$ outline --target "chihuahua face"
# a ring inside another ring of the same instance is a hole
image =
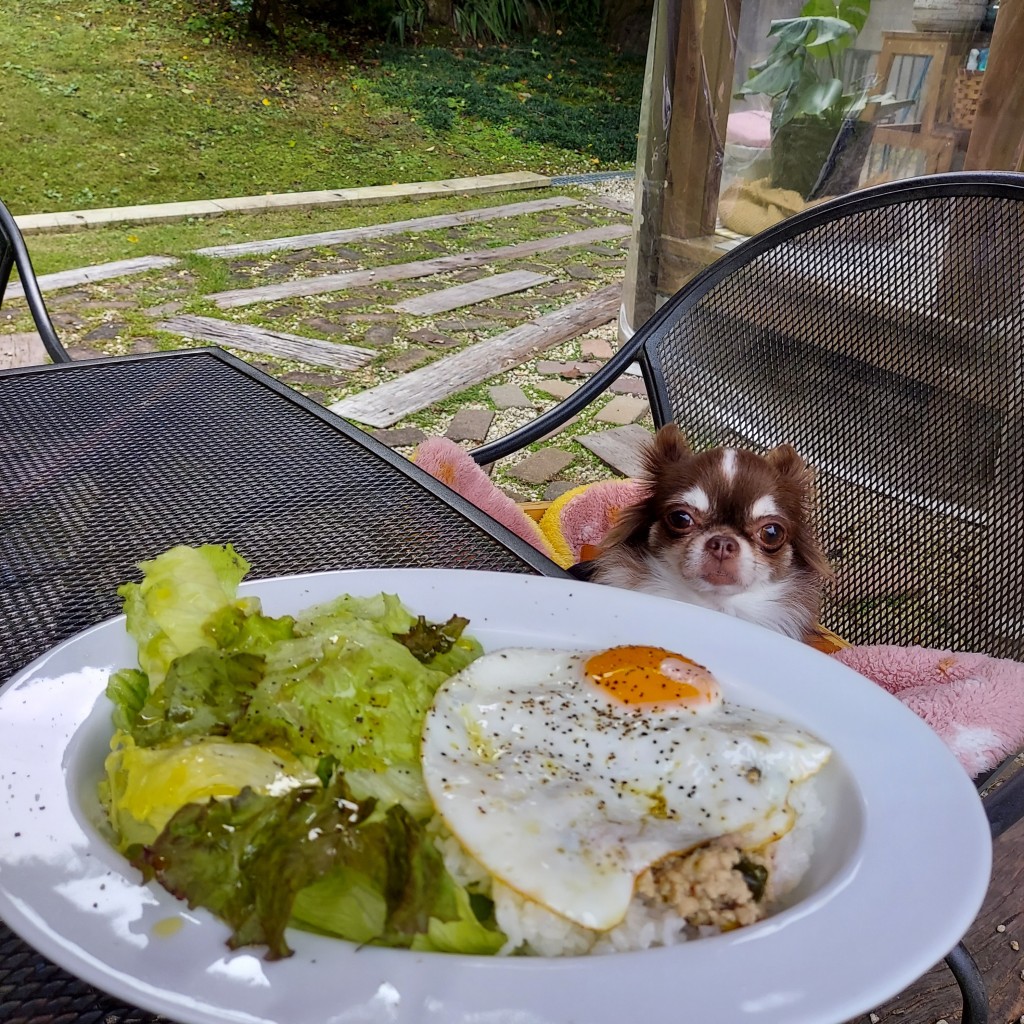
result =
[[[592,580],[683,600],[743,618],[800,639],[811,630],[818,616],[822,584],[831,572],[810,523],[814,486],[809,468],[793,448],[785,444],[762,456],[747,450],[718,448],[694,454],[676,426],[663,426],[644,453],[645,477],[651,491],[646,501],[626,509],[593,564]]]

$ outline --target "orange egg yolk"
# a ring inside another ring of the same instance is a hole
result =
[[[592,682],[615,700],[627,705],[666,704],[700,708],[719,703],[721,696],[719,687],[711,673],[703,666],[686,657],[659,647],[625,645],[607,649],[591,656],[584,664],[584,671]]]

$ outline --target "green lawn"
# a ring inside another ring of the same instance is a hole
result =
[[[435,179],[522,169],[550,173],[630,166],[638,114],[643,63],[594,46],[589,52],[555,37],[481,51],[452,44],[415,49],[373,44],[347,45],[306,34],[304,49],[248,40],[213,6],[186,0],[5,0],[0,117],[0,195],[16,214]]]

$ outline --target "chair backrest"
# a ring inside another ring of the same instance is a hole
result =
[[[24,239],[13,216],[5,205],[0,201],[0,306],[3,301],[12,269],[16,267],[34,323],[47,352],[54,362],[70,362],[71,357],[60,342],[46,308]]]
[[[642,360],[658,425],[675,419],[698,448],[727,442],[762,449],[787,441],[799,449],[818,471],[821,533],[837,576],[821,619],[851,643],[885,643],[974,650],[1005,657],[1024,658],[1024,546],[1020,532],[1024,475],[1024,174],[962,173],[906,180],[847,195],[804,212],[738,246],[688,284],[641,328]]]
[[[14,264],[14,245],[0,224],[0,305],[7,287]]]

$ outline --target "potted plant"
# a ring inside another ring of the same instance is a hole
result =
[[[799,17],[772,21],[768,35],[776,40],[767,58],[753,65],[738,95],[767,95],[772,101],[771,134],[772,186],[793,189],[806,198],[821,190],[815,186],[831,175],[833,191],[845,191],[856,186],[856,178],[845,188],[839,187],[835,174],[842,153],[864,148],[872,126],[858,120],[868,95],[867,87],[847,92],[841,76],[841,56],[859,34],[869,15],[870,0],[808,0]],[[850,170],[859,173],[863,152]]]

